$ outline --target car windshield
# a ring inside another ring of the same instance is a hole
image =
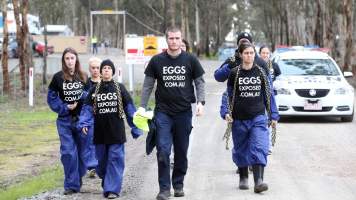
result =
[[[331,76],[335,76],[339,75],[339,73],[336,67],[333,62],[329,59],[283,59],[278,61],[278,64],[283,75],[316,75]]]

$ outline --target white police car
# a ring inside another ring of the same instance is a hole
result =
[[[346,72],[342,73],[335,61],[327,54],[319,51],[305,50],[295,50],[278,53],[273,56],[273,60],[278,63],[281,70],[281,74],[274,83],[274,87],[277,93],[276,97],[276,101],[279,111],[280,116],[331,116],[340,117],[343,122],[352,122],[354,113],[354,88],[348,83],[344,77],[352,77],[352,72]]]

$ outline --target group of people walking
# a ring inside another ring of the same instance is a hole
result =
[[[119,197],[121,189],[125,164],[125,151],[124,144],[126,140],[124,117],[130,127],[132,136],[136,140],[143,132],[134,125],[133,120],[136,109],[132,99],[124,85],[113,80],[115,69],[114,63],[110,60],[101,60],[95,57],[89,60],[89,70],[92,76],[88,79],[82,70],[77,53],[73,48],[66,48],[62,56],[62,70],[55,74],[49,86],[47,101],[51,109],[59,115],[56,122],[60,140],[60,147],[61,159],[64,170],[64,194],[67,195],[79,192],[82,185],[82,178],[88,170],[93,175],[94,170],[101,179],[104,197],[111,199]],[[175,197],[185,196],[184,189],[184,180],[188,167],[188,160],[187,156],[190,134],[192,130],[192,104],[196,103],[195,116],[202,116],[204,112],[205,98],[205,89],[204,70],[198,59],[183,47],[189,48],[189,44],[183,41],[181,31],[176,28],[168,28],[165,34],[168,46],[167,50],[152,57],[145,70],[145,76],[142,88],[141,101],[140,105],[143,109],[147,108],[149,98],[156,83],[155,95],[154,122],[156,129],[156,142],[159,190],[156,200],[167,200],[171,195],[171,187],[173,187]],[[215,79],[221,83],[227,80],[226,95],[222,102],[220,114],[228,123],[232,123],[232,132],[233,144],[232,157],[234,162],[239,169],[240,178],[239,189],[248,189],[248,167],[252,166],[255,183],[254,192],[259,193],[267,190],[268,186],[263,179],[270,143],[268,128],[276,126],[279,117],[275,102],[272,81],[280,73],[278,67],[268,62],[268,56],[260,58],[256,53],[253,45],[251,35],[247,33],[241,33],[237,38],[238,46],[236,54],[223,63],[215,72]],[[172,149],[174,154],[172,170],[170,159]]]

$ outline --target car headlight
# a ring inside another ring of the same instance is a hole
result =
[[[335,91],[335,95],[344,95],[349,94],[353,92],[352,89],[348,88],[337,88]]]
[[[289,89],[285,88],[280,88],[276,90],[277,92],[277,94],[287,95],[291,95],[291,93]]]

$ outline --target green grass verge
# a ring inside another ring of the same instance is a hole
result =
[[[38,176],[34,177],[30,177],[25,179],[21,183],[13,185],[6,189],[0,189],[0,200],[13,200],[21,198],[26,197],[32,196],[39,193],[59,187],[64,184],[63,183],[63,173],[61,165],[57,165],[55,166],[42,171]]]
[[[136,107],[136,108],[140,107],[141,97],[141,91],[137,90],[133,96],[133,100]],[[154,109],[155,105],[154,99],[152,98],[150,98],[148,102],[147,108],[151,109],[152,110]],[[151,96],[154,96],[154,91],[152,95],[151,93]]]
[[[6,110],[0,114],[0,128],[1,126],[0,135],[0,167],[6,170],[1,170],[5,173],[0,172],[0,182],[3,178],[7,179],[5,174],[11,174],[22,167],[28,160],[25,158],[32,159],[28,156],[34,156],[40,154],[46,154],[48,150],[59,143],[58,136],[55,125],[55,121],[56,115],[47,108],[42,110],[40,109],[33,110],[23,109],[14,109]],[[20,159],[13,159],[18,158]]]

